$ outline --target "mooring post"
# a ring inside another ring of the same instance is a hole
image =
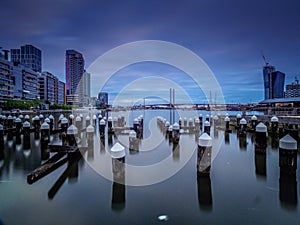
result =
[[[22,120],[20,118],[16,118],[15,121],[15,126],[16,130],[15,132],[16,140],[16,144],[21,144],[21,140],[22,124]]]
[[[106,123],[104,119],[101,119],[99,127],[100,129],[100,138],[103,139],[105,138],[105,131]]]
[[[30,125],[29,121],[25,121],[23,124],[23,149],[30,149]]]
[[[197,170],[199,175],[209,175],[210,173],[211,163],[212,145],[212,139],[209,134],[205,132],[199,137],[198,144],[197,164]]]
[[[89,150],[93,150],[94,142],[94,135],[95,129],[93,125],[92,127],[91,123],[87,128],[86,130],[87,136],[87,144],[89,148]],[[101,120],[100,123],[101,125]]]
[[[254,114],[251,118],[251,126],[252,130],[255,130],[257,125],[257,118]]]
[[[34,132],[34,137],[35,139],[39,139],[40,131],[40,120],[39,116],[36,115],[32,120],[33,120]]]
[[[180,128],[178,123],[174,123],[173,126],[172,136],[173,138],[173,143],[175,144],[179,143],[180,135]]]
[[[210,134],[210,122],[206,120],[204,123],[204,132],[208,134],[209,136]]]
[[[47,148],[48,143],[49,145],[50,139],[50,125],[45,121],[41,126],[41,147],[43,148]]]

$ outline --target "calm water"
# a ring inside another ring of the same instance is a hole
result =
[[[125,162],[130,165],[141,166],[153,165],[169,157],[172,159],[169,165],[175,167],[183,161],[187,160],[182,169],[168,179],[152,185],[144,186],[128,186],[117,184],[99,175],[94,169],[99,165],[111,167],[112,163],[104,160],[109,155],[107,151],[117,140],[125,145],[128,144],[128,136],[120,135],[112,139],[112,143],[107,139],[105,146],[101,145],[96,133],[94,151],[86,152],[81,161],[64,165],[32,185],[27,184],[26,175],[42,164],[39,142],[31,140],[32,150],[24,152],[21,146],[9,142],[0,153],[0,224],[133,224],[299,224],[300,209],[297,203],[298,199],[299,187],[295,180],[289,181],[280,180],[279,159],[279,151],[276,142],[269,137],[266,157],[255,155],[254,146],[254,136],[248,133],[246,139],[238,138],[235,132],[231,133],[226,142],[222,139],[224,132],[219,130],[217,134],[212,134],[213,141],[222,140],[220,150],[212,163],[210,177],[197,180],[197,173],[196,166],[197,162],[196,139],[194,135],[183,134],[180,138],[179,147],[173,150],[173,144],[166,139],[158,143],[155,149],[144,151],[147,147],[146,140],[151,137],[151,132],[156,132],[160,136],[164,136],[156,125],[156,116],[160,115],[169,118],[169,111],[145,111],[144,116],[145,133],[139,152],[131,152],[126,148]],[[132,178],[126,165],[122,175],[129,182]],[[132,119],[144,112],[134,111],[130,114],[130,126]],[[190,111],[180,112],[188,118],[194,114]],[[159,221],[159,215],[167,215],[168,221]],[[186,159],[187,153],[191,153],[191,159]],[[299,180],[299,170],[295,179]],[[280,199],[280,192],[285,193]],[[144,174],[145,180],[149,174]],[[109,170],[112,177],[113,172]]]

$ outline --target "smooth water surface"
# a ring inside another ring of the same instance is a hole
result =
[[[224,141],[224,131],[219,131],[212,135],[213,140],[222,139],[221,148],[212,163],[210,176],[197,178],[197,139],[194,134],[182,134],[177,148],[173,149],[173,145],[156,126],[151,130],[148,126],[150,121],[156,121],[156,116],[162,116],[169,119],[169,111],[165,110],[149,111],[132,111],[130,117],[130,126],[133,118],[144,114],[144,140],[151,136],[151,132],[158,132],[163,140],[154,150],[133,152],[126,148],[125,162],[130,165],[145,166],[155,164],[170,156],[175,166],[183,160],[187,152],[191,152],[191,157],[181,170],[167,180],[149,186],[128,186],[116,183],[99,175],[91,166],[104,163],[101,159],[108,155],[110,147],[117,141],[128,142],[128,137],[124,134],[106,141],[104,146],[100,144],[99,138],[96,133],[94,150],[85,152],[82,159],[78,162],[66,164],[45,177],[30,185],[26,181],[27,174],[42,164],[39,142],[31,139],[32,151],[23,151],[22,147],[11,142],[6,143],[5,148],[0,154],[0,224],[110,224],[298,224],[300,213],[298,203],[299,186],[297,182],[300,176],[297,170],[296,180],[280,178],[278,140],[273,140],[269,136],[266,156],[255,154],[254,134],[247,134],[246,139],[238,138],[235,130]],[[192,115],[191,111],[183,111],[187,118]],[[125,166],[122,176],[128,180]],[[109,161],[110,170],[113,178],[111,161]],[[139,145],[143,151],[143,140]]]

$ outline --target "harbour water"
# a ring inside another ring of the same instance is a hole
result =
[[[180,163],[185,162],[183,166],[176,173],[165,180],[148,185],[136,186],[119,184],[100,175],[95,168],[100,165],[107,165],[112,167],[111,161],[107,162],[103,159],[109,156],[109,150],[117,141],[126,146],[128,143],[128,135],[120,135],[109,140],[106,136],[105,145],[101,144],[98,131],[96,132],[93,150],[85,152],[80,160],[67,163],[33,184],[28,184],[26,178],[28,174],[43,163],[40,142],[31,137],[31,150],[24,151],[21,145],[16,145],[14,141],[6,142],[4,150],[0,149],[0,224],[131,224],[298,224],[300,213],[298,202],[298,195],[300,188],[298,183],[300,176],[297,170],[296,179],[286,179],[280,175],[279,162],[279,146],[278,141],[269,137],[265,156],[255,154],[255,133],[248,133],[245,138],[239,138],[235,130],[224,139],[224,131],[220,130],[210,133],[214,142],[220,141],[220,147],[212,162],[210,176],[197,178],[197,137],[193,134],[181,134],[178,146],[174,147],[155,124],[157,116],[169,117],[171,113],[167,110],[150,110],[148,111],[130,111],[127,125],[131,126],[133,119],[141,114],[144,116],[144,137],[139,145],[140,151],[131,151],[126,147],[126,154],[125,159],[126,165],[133,165],[139,167],[151,165],[159,163],[165,159],[170,158],[170,166],[177,168]],[[147,150],[146,141],[152,136],[151,131],[156,133],[163,139],[153,149]],[[178,121],[180,115],[190,118],[196,113],[188,110],[175,115],[174,121]],[[132,179],[128,166],[125,166],[121,172],[126,182]],[[109,171],[113,178],[113,168]],[[156,171],[162,173],[166,171]]]

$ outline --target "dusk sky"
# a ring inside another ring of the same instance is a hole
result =
[[[262,68],[264,63],[261,53],[262,49],[269,63],[286,74],[285,84],[291,83],[296,75],[300,76],[300,1],[260,1],[256,0],[248,1],[235,0],[221,1],[214,0],[182,1],[107,1],[87,0],[83,1],[61,0],[53,0],[49,1],[33,0],[20,1],[12,0],[2,0],[0,10],[1,15],[0,30],[0,45],[4,49],[17,48],[24,44],[32,44],[42,50],[43,64],[43,70],[48,71],[65,81],[65,49],[76,49],[84,55],[86,68],[101,55],[113,48],[125,43],[142,40],[161,40],[176,43],[191,50],[204,60],[213,72],[218,80],[227,103],[240,103],[258,102],[263,100],[263,87]],[[171,75],[173,81],[181,85],[192,97],[195,102],[203,103],[198,98],[201,94],[199,90],[193,90],[192,86],[180,71],[173,67],[156,63],[143,63],[120,70],[104,89],[111,92],[110,99],[130,80],[142,77],[146,74],[152,76],[158,75],[167,77]],[[92,96],[96,96],[98,90],[97,85],[92,84]]]

